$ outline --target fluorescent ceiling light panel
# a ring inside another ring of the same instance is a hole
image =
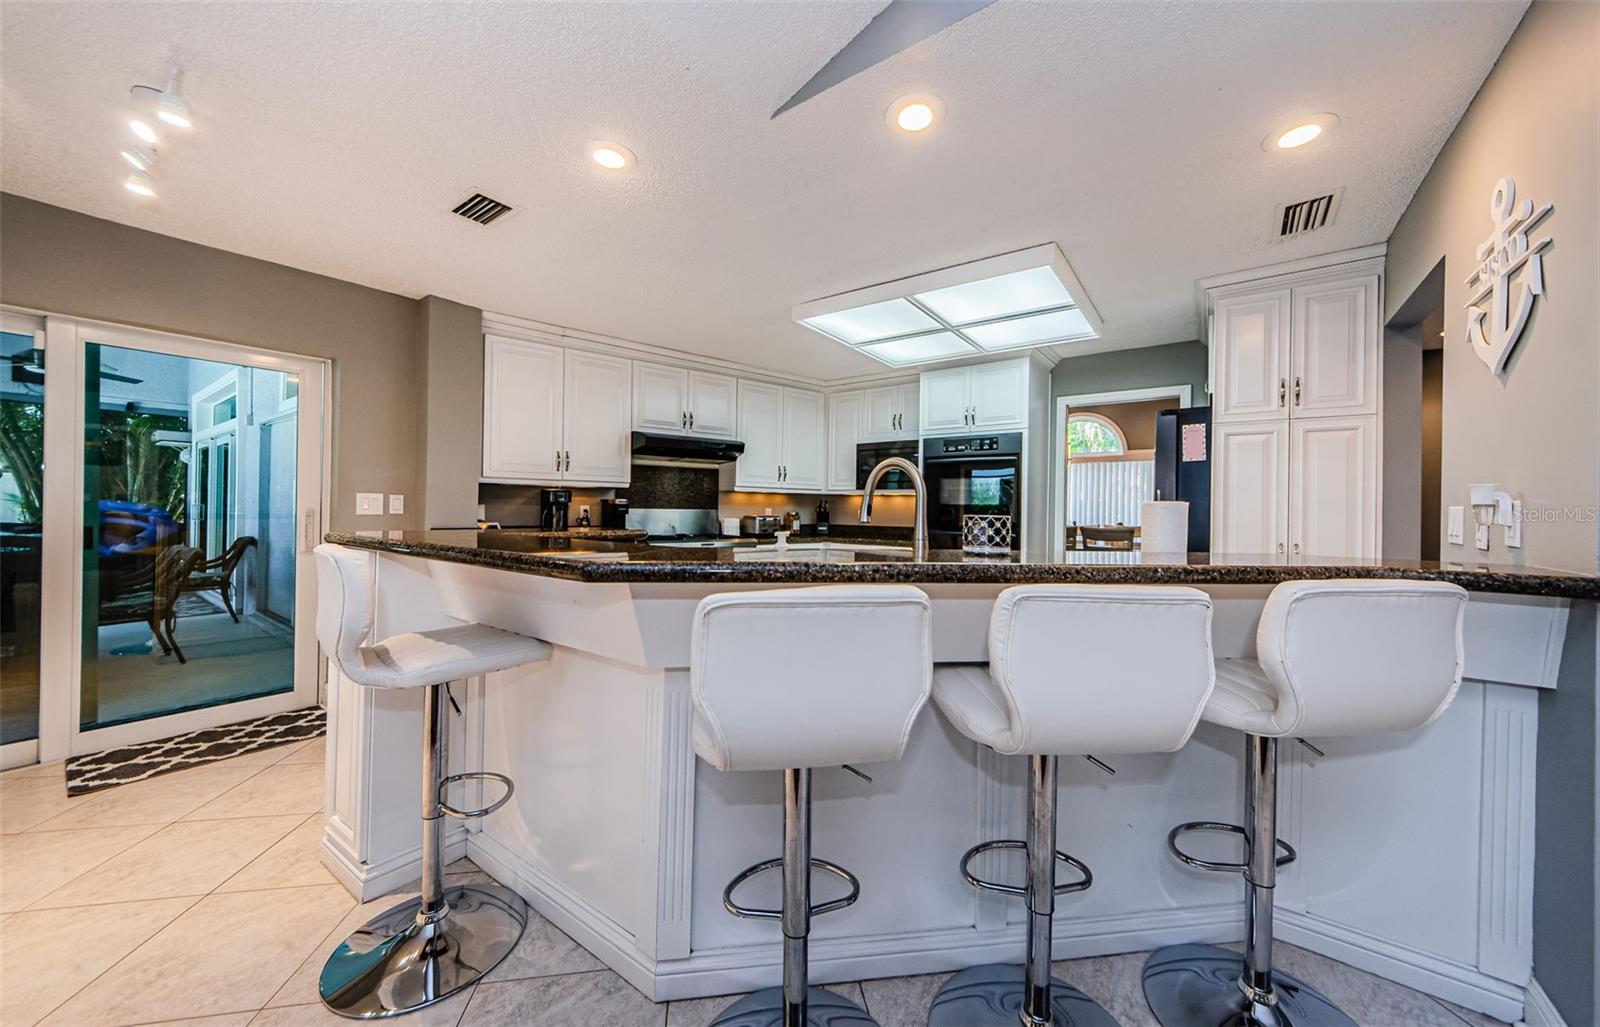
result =
[[[975,351],[969,343],[954,332],[938,332],[930,334],[914,336],[862,346],[859,350],[889,365],[900,366],[937,361],[964,355],[972,355]]]
[[[1067,309],[1053,312],[991,322],[967,327],[962,330],[965,335],[984,350],[989,351],[1042,345],[1064,341],[1079,341],[1096,335],[1078,309]]]
[[[918,303],[949,324],[960,325],[1030,311],[1073,305],[1072,297],[1051,268],[1042,266],[919,294],[915,298]]]
[[[1098,338],[1103,324],[1058,247],[1051,243],[873,286],[795,306],[790,314],[795,321],[891,366],[937,362],[983,353]]]
[[[846,309],[805,320],[806,325],[838,340],[852,345],[940,328],[939,323],[905,299],[895,299],[865,306]]]

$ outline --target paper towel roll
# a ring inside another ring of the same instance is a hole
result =
[[[1186,553],[1188,546],[1188,503],[1184,501],[1145,501],[1141,507],[1141,549],[1147,553]]]

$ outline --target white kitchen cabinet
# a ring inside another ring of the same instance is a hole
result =
[[[690,434],[706,437],[733,438],[736,432],[737,380],[732,377],[691,370],[688,380],[688,405]]]
[[[855,491],[857,487],[856,465],[858,444],[864,438],[864,427],[867,422],[868,397],[871,391],[855,390],[830,394],[827,399],[828,420],[826,489],[831,493]]]
[[[633,425],[636,430],[710,437],[734,437],[737,381],[732,377],[643,362],[634,362]]]
[[[1030,374],[1028,358],[1023,358],[925,372],[920,379],[920,429],[926,435],[957,434],[972,430],[1011,431],[1028,428]]]
[[[1217,299],[1213,312],[1213,420],[1276,419],[1288,417],[1288,361],[1291,290],[1278,289],[1260,293]]]
[[[1375,557],[1378,513],[1376,426],[1374,417],[1356,416],[1333,418],[1300,418],[1290,422],[1288,514],[1288,539],[1290,554],[1317,557]]]
[[[786,491],[822,491],[824,484],[826,444],[826,430],[823,393],[785,387],[783,404],[784,444],[782,486]]]
[[[627,485],[630,477],[631,361],[611,356],[486,335],[485,352],[484,433],[482,473],[484,480],[603,486]]]
[[[629,483],[631,468],[630,421],[629,397],[632,363],[625,359],[585,351],[567,350],[564,355],[562,481],[573,483]]]
[[[563,349],[515,340],[485,337],[484,427],[482,473],[486,479],[558,481],[562,457]]]
[[[875,442],[914,439],[918,437],[918,386],[914,383],[876,387],[864,391],[865,420],[861,441]]]
[[[1289,465],[1289,426],[1272,420],[1236,423],[1219,423],[1212,426],[1213,468],[1212,551],[1229,554],[1279,554],[1287,551],[1287,504]]]
[[[826,425],[822,393],[739,379],[737,386],[738,401],[738,435],[746,446],[735,467],[735,489],[822,492],[826,465]]]
[[[780,485],[783,450],[783,413],[784,389],[780,386],[742,380],[738,384],[738,435],[745,447],[736,464],[736,487],[740,489],[777,489]]]
[[[1368,276],[1295,288],[1292,292],[1292,328],[1289,347],[1290,407],[1293,417],[1377,414],[1378,325],[1376,311],[1379,293],[1377,275]]]

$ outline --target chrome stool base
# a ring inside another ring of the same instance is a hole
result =
[[[784,995],[782,987],[772,987],[755,992],[740,999],[718,1014],[708,1027],[785,1027]],[[811,987],[806,989],[806,1027],[880,1027],[861,1007],[839,995],[821,988]]]
[[[1028,1024],[1022,1013],[1026,984],[1024,967],[1017,965],[991,964],[960,971],[945,983],[933,1002],[928,1021],[929,1027],[1017,1027]],[[1118,1027],[1118,1021],[1106,1010],[1076,987],[1053,976],[1050,983],[1050,1027]]]
[[[1148,958],[1143,971],[1144,994],[1157,1020],[1166,1027],[1356,1027],[1355,1021],[1322,995],[1294,977],[1273,969],[1271,979],[1276,1002],[1269,1004],[1250,1001],[1239,984],[1244,961],[1241,953],[1203,944],[1183,944],[1159,949]]]
[[[368,1019],[396,1016],[431,1005],[472,984],[499,964],[520,941],[527,919],[527,905],[515,892],[495,884],[446,887],[442,894],[448,908],[444,915],[428,923],[418,923],[424,900],[419,897],[385,911],[347,937],[324,964],[319,983],[320,998],[331,1011],[347,1018]]]

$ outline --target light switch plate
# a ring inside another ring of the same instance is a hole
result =
[[[1522,547],[1521,530],[1523,519],[1523,504],[1521,500],[1513,499],[1511,503],[1512,512],[1510,524],[1504,526],[1503,544],[1508,548],[1517,549]]]
[[[1448,512],[1448,543],[1459,546],[1464,544],[1464,506],[1450,506]]]
[[[1490,547],[1490,525],[1479,525],[1475,523],[1475,540],[1476,548],[1481,551],[1488,551]]]
[[[357,492],[356,497],[356,516],[381,516],[383,512],[383,493],[363,493]]]
[[[391,494],[388,498],[388,512],[391,514],[404,514],[404,496],[400,494]]]

